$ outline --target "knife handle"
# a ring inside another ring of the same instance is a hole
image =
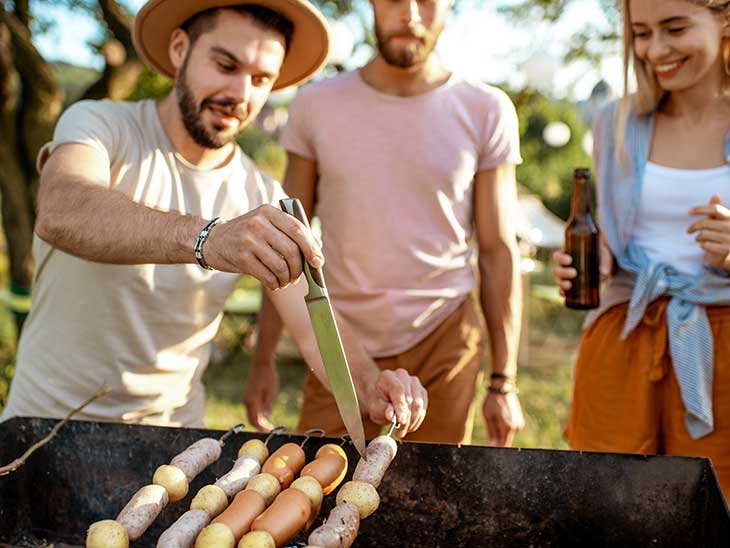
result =
[[[326,288],[321,268],[318,269],[311,266],[306,260],[302,252],[300,252],[304,272],[309,284],[310,294],[315,293],[326,295]],[[309,230],[311,230],[305,211],[301,203],[298,199],[291,199],[287,198],[279,201],[281,209],[301,222]]]

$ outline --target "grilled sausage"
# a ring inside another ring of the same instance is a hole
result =
[[[322,487],[325,496],[334,491],[344,478],[347,472],[347,460],[338,454],[334,453],[326,453],[322,456],[318,457],[303,468],[300,474],[301,477],[310,476],[317,480]]]
[[[305,464],[305,454],[302,448],[298,445],[294,443],[286,443],[278,449],[267,459],[262,468],[262,472],[271,474],[277,478],[284,489],[288,487]]]
[[[319,448],[315,455],[315,459],[320,458],[324,456],[329,454],[333,454],[338,455],[347,460],[347,455],[344,450],[341,446],[334,444],[330,443],[326,444]]]
[[[170,465],[175,466],[182,470],[190,483],[203,469],[219,459],[221,454],[221,445],[217,440],[210,438],[204,438],[192,444],[181,453],[176,456],[170,461]]]
[[[254,457],[245,453],[235,461],[234,465],[230,471],[216,481],[214,485],[221,488],[226,494],[229,499],[233,498],[238,492],[245,488],[250,479],[260,472],[261,466],[260,462]]]
[[[164,507],[168,502],[168,494],[166,489],[159,485],[147,485],[138,491],[120,513],[115,520],[122,525],[128,534],[130,541],[134,541],[140,537],[154,521]]]
[[[277,547],[282,546],[304,528],[311,516],[312,506],[309,498],[298,489],[290,488],[281,492],[270,507],[254,520],[251,529],[267,531],[274,539]]]
[[[231,530],[236,541],[249,531],[253,522],[266,508],[266,503],[264,497],[256,491],[250,490],[245,490],[238,493],[227,509],[215,518],[211,523],[221,523],[226,525]]]
[[[311,533],[308,539],[308,544],[324,548],[349,548],[353,543],[358,533],[360,520],[359,512],[356,506],[350,503],[345,503],[336,506],[332,509],[325,523]]]
[[[397,443],[389,436],[379,436],[374,439],[368,444],[366,452],[367,460],[360,459],[353,475],[353,480],[362,481],[369,483],[377,488],[380,484],[384,475],[397,452]]]
[[[205,510],[197,509],[192,509],[186,512],[165,531],[159,538],[157,544],[157,548],[190,548],[199,534],[210,522],[210,515]]]

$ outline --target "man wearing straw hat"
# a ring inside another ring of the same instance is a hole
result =
[[[312,76],[326,61],[329,41],[325,20],[306,0],[263,0],[243,5],[237,0],[151,0],[139,11],[134,24],[135,46],[145,62],[174,81],[173,91],[160,102],[85,101],[72,106],[60,119],[52,141],[41,150],[38,162],[41,173],[34,252],[37,266],[33,307],[20,340],[15,378],[4,415],[62,416],[106,383],[113,391],[87,407],[77,418],[190,426],[202,426],[205,408],[201,378],[226,300],[241,273],[252,274],[267,287],[311,367],[324,379],[324,372],[298,284],[302,267],[299,250],[314,267],[323,263],[320,247],[304,226],[275,207],[283,193],[279,184],[259,171],[234,142],[237,135],[256,117],[272,90],[301,83]],[[425,411],[425,391],[416,378],[381,374],[345,330],[344,338],[365,410],[383,424],[395,409],[405,431],[418,427]]]

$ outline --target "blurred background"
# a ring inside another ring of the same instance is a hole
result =
[[[436,49],[448,67],[467,77],[501,87],[511,96],[519,115],[524,163],[517,170],[521,201],[517,223],[524,277],[525,305],[518,382],[528,427],[515,439],[518,447],[566,448],[562,435],[571,395],[572,371],[583,315],[564,308],[549,273],[549,254],[562,245],[563,225],[569,213],[573,168],[591,166],[591,121],[599,107],[623,93],[620,45],[617,40],[618,14],[613,0],[458,0]],[[31,305],[30,293],[34,269],[31,252],[37,178],[34,160],[41,145],[50,139],[56,120],[68,105],[83,98],[126,100],[165,96],[172,83],[143,67],[132,48],[130,28],[133,15],[145,0],[0,0],[0,215],[3,227],[0,242],[0,410],[12,381],[17,334]],[[205,380],[209,396],[207,418],[210,428],[226,428],[246,420],[240,393],[246,379],[260,300],[258,282],[244,277],[229,301]],[[373,54],[372,13],[367,0],[315,1],[332,25],[333,47],[329,62],[319,79],[364,65]],[[287,157],[276,141],[287,120],[287,107],[298,91],[290,88],[275,93],[254,124],[239,138],[242,148],[262,169],[280,179],[284,172]],[[280,349],[281,390],[271,422],[294,427],[306,369],[292,343],[284,337]],[[485,429],[477,414],[473,443],[485,443]]]

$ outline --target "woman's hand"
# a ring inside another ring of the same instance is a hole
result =
[[[705,217],[693,224],[686,230],[690,234],[696,234],[695,240],[699,243],[701,248],[705,251],[706,260],[709,265],[730,272],[730,210],[722,205],[720,196],[716,194],[710,198],[709,204],[692,208],[689,213],[694,216],[701,215]]]
[[[577,272],[575,268],[571,267],[572,261],[572,257],[563,250],[559,250],[554,252],[552,256],[553,264],[553,273],[556,285],[559,287],[561,296],[565,296],[565,292],[569,290],[572,286],[571,280],[577,276]],[[602,282],[607,279],[614,273],[615,267],[615,262],[612,254],[602,234],[601,236],[599,252],[600,254],[599,269]]]

